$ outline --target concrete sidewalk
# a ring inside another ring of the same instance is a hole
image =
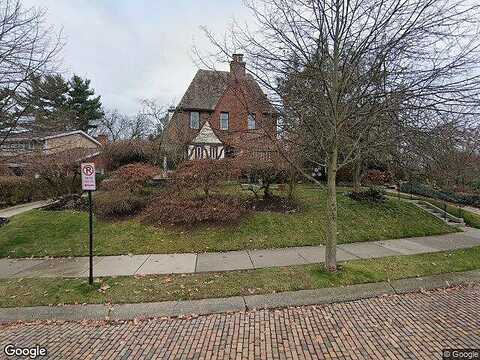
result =
[[[138,318],[153,318],[192,315],[205,315],[209,314],[238,312],[256,309],[268,309],[298,306],[346,302],[376,297],[422,291],[464,285],[474,285],[480,282],[480,270],[437,275],[421,278],[409,278],[386,282],[361,284],[342,287],[277,293],[262,295],[242,296],[184,301],[171,301],[152,303],[120,304],[99,304],[79,305],[0,308],[0,324],[15,321],[56,320],[78,321],[86,319],[101,320],[126,320]]]
[[[325,246],[308,246],[281,249],[238,251],[219,253],[185,254],[159,254],[124,256],[102,256],[94,258],[94,277],[162,274],[211,272],[254,269],[271,267],[319,263],[324,262]],[[337,259],[340,261],[426,253],[431,253],[480,246],[480,229],[466,228],[464,232],[445,235],[347,244],[337,245]],[[64,277],[88,277],[88,257],[82,257],[78,258],[24,259],[0,259],[0,278]]]
[[[32,210],[41,208],[46,206],[52,203],[52,200],[43,200],[41,201],[33,202],[2,209],[0,209],[0,217],[9,218]]]

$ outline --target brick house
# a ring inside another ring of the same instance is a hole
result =
[[[183,159],[220,159],[233,156],[239,153],[262,147],[276,138],[276,129],[277,113],[252,75],[246,73],[246,65],[241,54],[234,54],[230,66],[230,71],[220,71],[198,70],[187,90],[177,107],[171,110],[169,123],[166,130],[167,152],[175,152]]]

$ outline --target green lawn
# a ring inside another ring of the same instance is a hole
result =
[[[325,190],[301,187],[298,190],[298,198],[303,207],[302,211],[289,214],[264,212],[252,214],[236,225],[226,228],[208,227],[192,230],[159,229],[143,225],[133,220],[113,222],[95,221],[95,255],[102,255],[190,252],[206,252],[248,249],[275,248],[308,245],[317,245],[324,242],[325,217]],[[88,214],[68,211],[54,212],[36,210],[12,218],[10,223],[0,229],[0,257],[59,256],[82,256],[88,253]],[[356,202],[339,193],[338,200],[338,243],[344,243],[441,234],[457,231],[444,223],[413,205],[400,200],[390,199],[384,204],[374,205]]]
[[[342,263],[341,271],[334,274],[323,272],[321,265],[307,265],[232,272],[180,275],[104,278],[92,288],[85,279],[48,279],[44,278],[0,280],[0,307],[95,303],[128,303],[196,299],[258,294],[342,286],[355,284],[376,282],[436,274],[480,269],[480,246],[476,248],[439,253],[391,257],[379,259],[359,260]]]

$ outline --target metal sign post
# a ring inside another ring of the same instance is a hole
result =
[[[92,195],[92,191],[96,191],[95,170],[95,165],[92,163],[81,163],[82,186],[82,190],[88,192],[89,206],[89,284],[93,284],[93,224]]]

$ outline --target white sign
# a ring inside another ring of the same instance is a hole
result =
[[[95,191],[96,189],[95,172],[95,164],[93,163],[83,163],[81,164],[82,186],[82,190],[87,191]]]

